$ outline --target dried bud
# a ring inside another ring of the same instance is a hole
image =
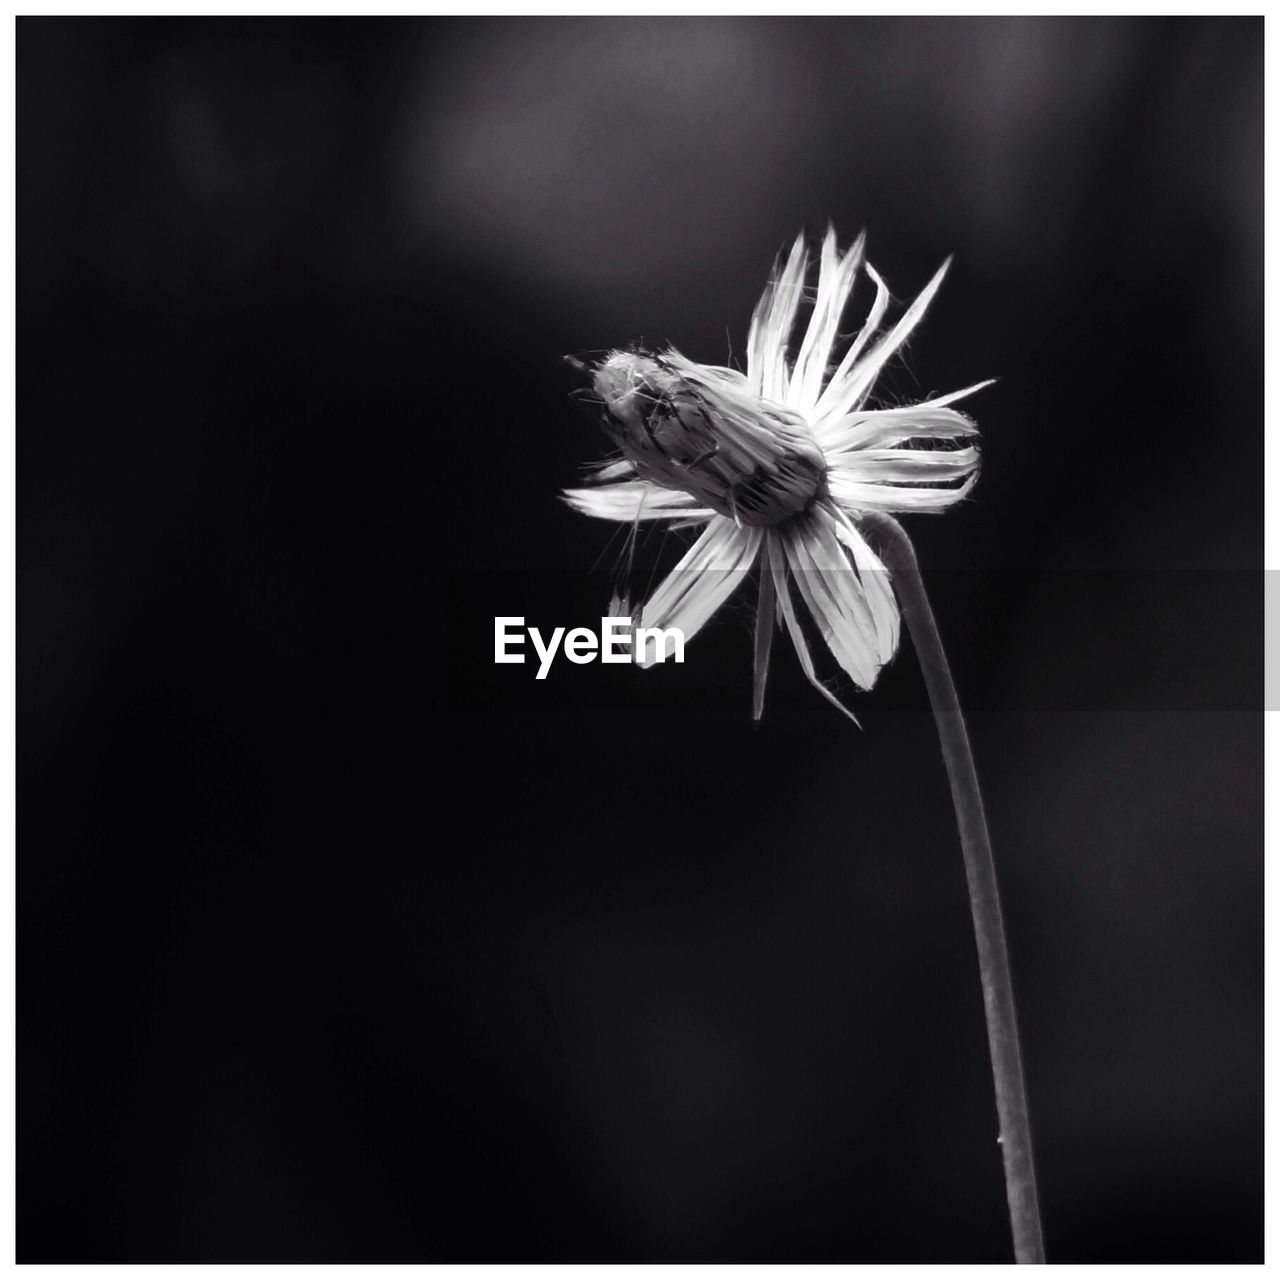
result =
[[[658,356],[617,350],[596,369],[592,385],[605,404],[607,428],[640,477],[661,486],[687,492],[712,509],[744,525],[771,526],[804,511],[825,488],[826,460],[803,416],[755,395],[736,371],[695,364],[673,352]]]

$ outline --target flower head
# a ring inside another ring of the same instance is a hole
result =
[[[731,595],[752,568],[759,567],[754,714],[760,716],[774,625],[788,632],[808,680],[842,710],[846,710],[818,677],[792,594],[792,584],[837,662],[859,688],[869,689],[898,646],[899,614],[886,569],[858,528],[865,513],[939,511],[965,496],[977,479],[976,425],[950,405],[988,382],[914,405],[876,409],[865,407],[877,377],[918,323],[948,269],[945,264],[891,328],[881,330],[890,295],[879,275],[864,260],[864,236],[840,255],[834,231],[829,229],[820,249],[816,291],[806,290],[809,257],[802,234],[766,287],[750,323],[746,372],[695,363],[672,349],[657,353],[638,349],[613,351],[590,372],[606,429],[621,455],[596,473],[594,485],[565,491],[566,502],[585,514],[625,523],[655,522],[702,529],[695,543],[641,609],[638,626],[680,628],[688,640]],[[840,322],[861,268],[877,290],[865,322],[841,352]],[[797,323],[801,301],[812,299],[807,325]]]

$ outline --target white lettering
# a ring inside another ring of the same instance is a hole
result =
[[[541,664],[535,679],[541,680],[545,679],[550,666],[565,631],[564,627],[556,627],[553,632],[549,646],[544,646],[540,632],[536,627],[530,627],[528,630]]]
[[[602,617],[601,663],[629,663],[633,660],[630,651],[631,631],[631,618],[619,617]]]
[[[673,646],[672,660],[682,664],[684,660],[684,633],[678,628],[670,628],[665,630],[657,628],[637,628],[635,632],[635,661],[643,666],[658,662],[665,662],[668,657],[666,641],[671,639]],[[646,646],[651,639],[655,642],[656,650],[654,657],[646,657]]]
[[[565,638],[564,651],[569,660],[577,664],[589,663],[594,660],[598,645],[597,637],[588,628],[581,627],[572,629]]]
[[[523,627],[524,617],[505,616],[495,618],[495,663],[524,663],[525,659],[523,653],[507,653],[507,646],[512,643],[523,645],[524,636],[518,633],[508,633],[507,624],[512,624]]]
[[[525,618],[516,616],[499,616],[494,618],[494,661],[500,664],[522,664],[527,661],[523,648],[527,633],[538,660],[537,680],[545,680],[558,653],[562,651],[573,664],[582,665],[592,663],[598,654],[602,663],[636,663],[643,666],[665,661],[684,662],[684,632],[678,628],[635,628],[630,616],[602,616],[599,636],[588,627],[576,627],[567,632],[564,626],[555,627],[546,638],[537,627],[525,626]]]

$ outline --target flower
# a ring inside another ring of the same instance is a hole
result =
[[[791,591],[791,581],[837,663],[859,688],[869,690],[899,644],[899,612],[886,569],[858,527],[865,513],[939,511],[968,495],[979,474],[975,423],[950,406],[991,380],[911,406],[867,409],[874,381],[919,322],[945,275],[950,258],[889,330],[880,332],[890,297],[885,283],[865,259],[863,234],[842,256],[831,228],[821,245],[817,286],[806,327],[796,323],[810,261],[802,233],[755,308],[748,337],[746,372],[693,362],[676,351],[613,350],[590,371],[606,429],[622,455],[597,471],[590,486],[564,491],[569,506],[590,516],[625,523],[657,522],[702,531],[687,553],[642,607],[636,626],[680,629],[690,639],[758,565],[760,588],[756,627],[754,717],[761,716],[774,623],[789,634],[807,679],[830,701],[849,714],[818,676]],[[877,291],[857,336],[838,354],[840,322],[861,267]]]

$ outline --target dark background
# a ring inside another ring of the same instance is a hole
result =
[[[986,1260],[1010,1256],[973,940],[944,776],[910,646],[856,707],[860,734],[810,692],[782,646],[764,725],[750,728],[750,602],[736,602],[668,669],[493,666],[492,616],[521,613],[542,627],[595,621],[609,592],[609,531],[555,501],[605,443],[566,398],[574,379],[559,357],[645,337],[714,363],[737,351],[775,251],[801,228],[868,229],[871,259],[904,300],[954,251],[954,271],[884,392],[893,401],[1000,376],[970,407],[984,427],[985,472],[972,500],[944,516],[909,520],[969,714],[1007,903],[1050,1259],[1255,1260],[1262,1256],[1261,538],[1261,20],[752,20],[112,21],[18,21],[18,320],[19,488],[18,1249],[20,1260]]]

